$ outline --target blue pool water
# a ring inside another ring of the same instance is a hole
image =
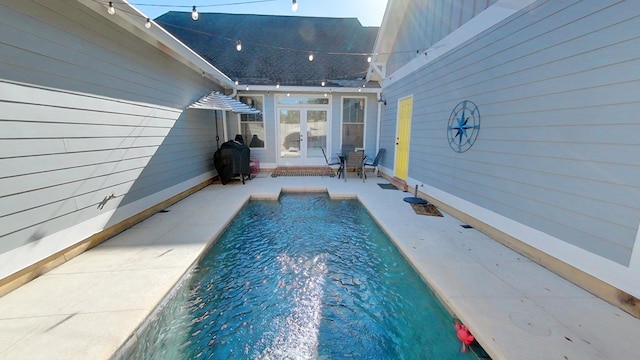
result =
[[[127,351],[126,359],[459,359],[476,359],[472,352],[462,353],[455,333],[453,320],[387,237],[357,200],[330,200],[326,194],[286,194],[277,201],[250,201],[201,260],[170,300],[146,328],[136,344]]]

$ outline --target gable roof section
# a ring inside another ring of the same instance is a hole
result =
[[[164,52],[176,60],[182,63],[206,77],[214,81],[224,88],[233,88],[234,84],[232,80],[183,43],[178,39],[161,27],[153,26],[149,29],[144,27],[146,16],[126,1],[113,2],[118,8],[114,15],[107,14],[108,1],[84,0],[78,0],[76,1],[91,9],[111,22],[121,27],[135,36],[157,48]]]
[[[270,85],[319,86],[322,81],[326,81],[326,86],[338,87],[345,86],[358,86],[363,84],[369,65],[366,58],[373,52],[373,48],[379,27],[363,27],[356,18],[333,18],[207,13],[200,13],[199,21],[192,21],[190,12],[169,12],[158,17],[155,21],[233,80],[238,80],[240,84],[259,85]],[[238,52],[236,48],[236,40],[242,41],[242,51]],[[314,51],[314,61],[308,61],[308,53]]]

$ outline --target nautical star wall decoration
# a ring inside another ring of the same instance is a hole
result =
[[[447,128],[447,133],[449,145],[454,151],[461,153],[467,151],[474,143],[478,135],[480,128],[480,113],[476,104],[469,100],[464,100],[456,105],[450,115]]]

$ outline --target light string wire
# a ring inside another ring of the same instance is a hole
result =
[[[369,56],[389,55],[413,53],[420,54],[426,51],[421,49],[413,50],[404,50],[389,52],[377,52],[373,53],[353,52],[327,52],[304,49],[285,47],[248,41],[240,39],[244,50],[246,45],[251,45],[284,51],[300,53],[307,55],[311,53],[315,55]],[[239,39],[226,37],[203,31],[154,20],[156,24],[174,28],[202,35],[219,38],[228,41],[234,46]],[[194,5],[178,5],[160,4],[138,3],[126,3],[122,1],[94,0],[92,1],[102,4],[106,7],[111,2],[114,7],[118,4],[123,4],[143,6],[172,7],[185,8],[192,8]],[[368,70],[351,75],[343,75],[329,79],[309,79],[308,82],[317,82],[335,80],[365,79]],[[197,5],[198,8],[237,5],[242,5],[252,3],[272,2],[277,0],[251,0],[247,1],[221,4],[207,5]],[[144,21],[153,20],[136,12],[118,8],[117,10],[136,17],[140,17]]]
[[[390,52],[326,52],[307,49],[303,49],[284,47],[262,43],[256,43],[236,38],[223,37],[212,33],[179,26],[151,19],[157,24],[169,26],[179,29],[222,39],[229,41],[231,45],[235,46],[237,40],[242,40],[243,47],[248,44],[269,48],[288,51],[303,53],[307,55],[312,52],[315,56],[319,54],[332,55],[363,56],[386,55],[413,53],[419,54],[424,52],[427,49],[422,49],[402,50]],[[197,5],[198,8],[203,7],[238,5],[250,3],[277,1],[275,0],[255,0],[253,1],[241,2],[213,5]],[[191,8],[194,6],[190,5],[138,4],[130,3],[131,5],[169,7],[176,7]],[[144,20],[149,18],[134,12],[118,9],[118,11],[122,11],[131,15],[137,16]],[[107,5],[110,1],[101,0],[92,0],[96,2]],[[124,4],[122,1],[111,1],[115,6],[117,3]]]
[[[244,5],[248,4],[257,3],[273,2],[278,0],[254,0],[252,1],[245,1],[229,3],[218,4],[200,5],[196,5],[197,8],[203,8],[214,7],[225,6]],[[140,6],[159,7],[182,8],[192,8],[194,5],[177,5],[163,4],[141,3],[137,3],[129,2],[130,5]]]

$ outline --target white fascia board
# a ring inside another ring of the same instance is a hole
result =
[[[334,93],[332,92],[341,93],[348,93],[371,94],[379,94],[383,90],[378,87],[330,87],[288,86],[281,86],[278,88],[274,85],[248,85],[249,90],[245,90],[246,88],[241,85],[237,87],[239,94],[259,91],[277,93]]]
[[[125,0],[116,1],[116,13],[113,15],[108,14],[107,9],[108,2],[98,2],[94,0],[75,0],[79,3],[91,9],[134,35],[143,40],[196,71],[201,75],[210,79],[218,83],[225,88],[234,88],[235,84],[231,79],[199,55],[152,20],[151,21],[152,25],[150,29],[145,28],[147,16],[131,5]]]
[[[427,64],[435,60],[486,30],[533,3],[538,0],[502,0],[497,2],[439,41],[414,59],[392,74],[387,74],[386,78],[380,81],[383,88],[392,84],[402,79],[416,71]]]

